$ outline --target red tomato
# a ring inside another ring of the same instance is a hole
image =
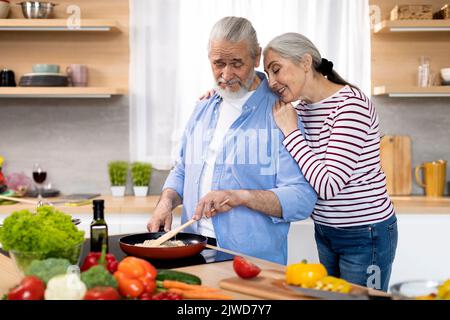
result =
[[[45,284],[42,280],[35,276],[27,276],[23,278],[19,285],[14,288],[8,293],[7,298],[9,300],[43,300],[45,291]]]
[[[84,297],[84,300],[118,300],[121,298],[120,297],[116,289],[112,287],[105,287],[99,286],[91,289],[87,291]]]
[[[255,277],[262,271],[259,267],[245,259],[244,257],[240,256],[235,256],[233,262],[233,266],[234,270],[237,274],[239,277],[248,279],[251,278]]]

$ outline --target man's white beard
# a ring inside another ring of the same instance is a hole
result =
[[[232,92],[228,86],[225,86],[225,89],[221,88],[220,85],[221,82],[219,81],[216,82],[216,91],[224,100],[228,100],[239,99],[243,97],[249,92],[252,85],[254,81],[256,74],[255,70],[252,70],[252,71],[249,77],[245,82],[246,83],[240,85],[239,90]]]

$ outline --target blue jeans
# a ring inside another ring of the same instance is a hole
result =
[[[394,214],[391,218],[379,223],[353,227],[331,227],[322,225],[315,223],[315,235],[320,261],[326,268],[329,275],[342,278],[352,283],[373,288],[380,290],[387,291],[398,240],[397,219]]]

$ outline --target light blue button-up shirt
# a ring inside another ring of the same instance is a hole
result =
[[[287,236],[291,222],[308,218],[312,212],[318,195],[305,179],[297,164],[282,144],[283,135],[277,127],[272,114],[272,107],[278,97],[271,92],[264,74],[257,72],[262,81],[256,90],[243,106],[242,113],[231,126],[223,141],[222,150],[218,152],[213,174],[211,190],[231,190],[235,189],[260,190],[269,190],[275,193],[281,205],[282,217],[278,218],[242,206],[236,207],[227,212],[216,214],[212,219],[218,246],[244,254],[283,264],[287,264]],[[183,200],[182,224],[193,216],[199,197],[199,186],[207,151],[217,123],[222,99],[217,95],[198,103],[185,129],[178,158],[162,189],[170,188],[175,190]],[[184,231],[198,234],[196,222]],[[299,120],[299,127],[303,132],[303,127]]]

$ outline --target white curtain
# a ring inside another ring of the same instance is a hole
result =
[[[318,48],[323,57],[333,61],[335,68],[343,78],[361,88],[366,94],[370,96],[370,25],[368,0],[130,0],[130,44],[131,50],[130,83],[130,132],[131,160],[151,161],[157,169],[170,169],[174,153],[183,130],[199,96],[214,85],[207,55],[207,43],[210,29],[216,21],[225,16],[233,15],[249,18],[256,30],[260,44],[263,48],[273,37],[286,32],[299,32],[311,39]],[[262,64],[258,70],[263,70]]]

